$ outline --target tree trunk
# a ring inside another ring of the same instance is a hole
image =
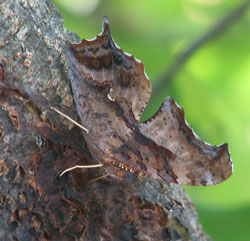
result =
[[[74,119],[78,119],[71,91],[70,84],[69,64],[64,52],[65,41],[79,42],[78,36],[64,29],[62,19],[56,8],[49,0],[33,1],[22,0],[18,1],[0,0],[0,152],[0,240],[93,240],[210,240],[201,227],[192,203],[183,190],[181,186],[159,182],[149,178],[141,179],[128,172],[126,182],[109,177],[91,183],[89,182],[102,174],[102,170],[76,170],[60,177],[60,173],[67,168],[76,164],[85,164],[91,161],[91,156],[86,146],[83,138],[78,128],[67,122],[50,110],[50,106],[55,106]]]

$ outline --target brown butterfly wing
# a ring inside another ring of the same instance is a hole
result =
[[[103,32],[93,40],[84,40],[79,44],[69,44],[67,54],[72,72],[71,84],[79,116],[83,125],[91,131],[84,137],[96,161],[108,163],[131,171],[141,175],[146,175],[169,182],[192,185],[208,185],[220,183],[228,178],[232,173],[232,165],[226,144],[219,146],[213,146],[205,143],[195,135],[185,120],[183,110],[170,98],[166,99],[154,117],[143,123],[137,123],[150,97],[151,91],[150,81],[145,74],[143,64],[121,50],[112,40],[107,19],[103,17]]]
[[[168,182],[177,183],[177,176],[173,172],[168,164],[169,160],[175,160],[175,155],[165,148],[160,146],[150,139],[145,136],[141,134],[138,128],[136,128],[133,134],[128,141],[128,142],[123,145],[117,149],[112,153],[104,159],[105,162],[119,167],[125,170],[127,170],[140,176],[149,176],[153,178],[162,180]]]
[[[93,40],[84,40],[78,44],[69,44],[67,52],[73,76],[72,77],[71,84],[78,113],[82,123],[90,132],[85,134],[85,138],[92,153],[97,153],[96,158],[100,162],[103,154],[107,154],[125,143],[133,132],[136,125],[151,95],[151,87],[149,79],[145,76],[143,64],[132,56],[124,53],[112,40],[107,19],[103,18],[103,32]]]
[[[111,156],[113,160],[124,168],[129,169],[134,172],[143,175],[147,175],[164,181],[188,185],[211,185],[220,183],[232,175],[232,164],[227,146],[227,144],[219,146],[213,146],[203,142],[200,138],[195,135],[190,126],[186,123],[183,110],[177,105],[173,99],[166,98],[159,111],[149,120],[143,123],[140,123],[128,142],[116,150]]]
[[[232,164],[227,144],[224,144],[220,146],[214,146],[206,143],[198,137],[187,123],[185,119],[183,109],[178,106],[172,98],[166,98],[159,111],[148,121],[139,125],[139,128],[142,134],[151,139],[160,146],[165,148],[175,155],[175,158],[169,160],[168,164],[173,173],[177,176],[177,182],[180,184],[195,185],[210,185],[220,183],[232,175]]]

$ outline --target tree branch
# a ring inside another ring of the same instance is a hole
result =
[[[110,176],[91,183],[91,181],[105,174],[105,168],[75,170],[60,177],[62,171],[77,164],[82,165],[87,165],[91,163],[91,156],[86,146],[83,138],[78,128],[73,128],[63,119],[51,110],[49,106],[54,106],[76,120],[77,116],[69,83],[70,74],[68,62],[64,52],[66,40],[73,42],[79,41],[79,37],[63,29],[63,20],[55,7],[48,0],[32,1],[16,1],[6,0],[0,2],[0,78],[1,84],[0,111],[0,240],[82,240],[86,241],[105,240],[210,240],[201,228],[193,205],[183,190],[181,186],[158,182],[149,178],[140,180],[135,175],[127,173],[127,180],[120,180]]]
[[[160,79],[155,82],[156,83],[153,87],[152,99],[163,89],[167,88],[166,87],[173,78],[177,73],[186,63],[198,50],[212,39],[219,36],[223,34],[224,30],[225,31],[234,24],[234,23],[245,15],[249,9],[250,5],[250,1],[248,0],[244,2],[239,6],[239,7],[234,10],[228,15],[218,22],[213,28],[198,39],[190,45],[184,51],[178,55],[174,61],[160,78]]]

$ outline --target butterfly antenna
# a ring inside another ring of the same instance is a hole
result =
[[[77,169],[81,169],[94,168],[98,168],[103,167],[103,164],[95,164],[93,165],[76,165],[72,167],[68,168],[65,170],[59,175],[60,177],[66,173],[72,170]]]

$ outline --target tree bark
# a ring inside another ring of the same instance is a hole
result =
[[[201,227],[192,203],[181,187],[177,185],[158,182],[149,178],[141,179],[128,172],[126,180],[120,180],[110,177],[90,183],[90,181],[101,175],[103,170],[75,170],[61,177],[58,175],[65,169],[76,164],[85,164],[91,162],[91,155],[78,128],[69,123],[50,110],[50,106],[55,106],[74,119],[78,118],[74,104],[69,81],[71,77],[67,58],[64,52],[65,41],[79,42],[79,36],[64,29],[62,18],[53,4],[48,0],[33,1],[21,0],[0,0],[0,152],[0,240],[104,240],[210,240]]]

